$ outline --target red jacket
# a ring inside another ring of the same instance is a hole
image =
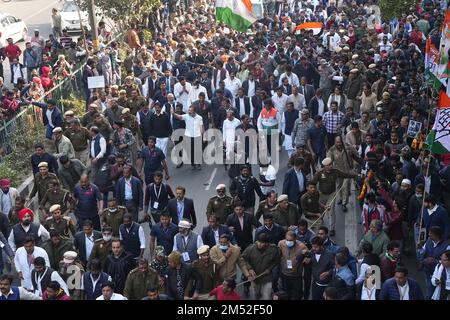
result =
[[[20,48],[16,45],[15,44],[11,45],[7,44],[9,45],[5,46],[4,51],[5,54],[8,58],[11,63],[14,58],[19,58],[22,52]]]
[[[365,233],[367,233],[369,229],[370,222],[374,220],[379,220],[383,222],[383,213],[382,208],[376,205],[373,212],[372,211],[371,220],[369,223],[369,216],[368,218],[369,210],[368,205],[364,204],[363,207],[363,218]]]
[[[241,296],[234,291],[230,292],[232,293],[226,294],[224,293],[222,289],[222,285],[219,285],[219,286],[213,289],[209,294],[211,296],[215,296],[217,300],[241,300]]]

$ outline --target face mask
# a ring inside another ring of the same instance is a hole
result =
[[[286,245],[290,248],[294,246],[294,241],[292,241],[286,240]]]
[[[228,249],[228,245],[219,245],[219,249],[223,251],[229,250]]]
[[[119,209],[115,208],[110,208],[109,211],[111,212],[115,212]]]
[[[422,198],[422,194],[420,193],[416,193],[416,197],[418,198]]]
[[[103,235],[103,240],[106,241],[110,241],[112,237],[113,236],[109,235],[107,236]]]

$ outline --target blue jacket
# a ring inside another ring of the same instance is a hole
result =
[[[55,128],[59,127],[63,128],[64,124],[63,117],[61,112],[58,107],[55,107],[52,113],[51,118],[53,124]],[[48,108],[48,103],[32,102],[32,105],[34,105],[42,109],[43,113],[43,121],[44,125],[48,125],[49,124],[49,120],[47,117],[46,112]]]
[[[441,188],[441,184],[440,179],[438,174],[434,173],[431,174],[431,179],[430,194],[433,194],[437,196],[435,197],[440,197]],[[415,187],[419,184],[425,184],[424,174],[420,173],[415,177],[414,182]]]
[[[438,205],[437,210],[430,216],[426,208],[423,209],[423,225],[426,229],[427,235],[429,231],[429,229],[433,226],[439,226],[443,232],[443,239],[447,239],[447,236],[449,232],[450,226],[450,220],[446,211],[444,208]],[[418,219],[419,220],[420,220],[420,215]],[[419,221],[417,222],[420,223],[420,221]]]
[[[265,225],[263,225],[257,228],[255,232],[255,241],[258,240],[259,235],[264,233],[268,234],[270,238],[269,239],[270,243],[277,245],[279,241],[284,239],[285,237],[285,232],[283,228],[279,224],[273,223],[272,229],[271,230],[267,229]]]
[[[400,300],[400,295],[395,278],[391,278],[386,280],[381,289],[380,296],[380,300]],[[408,277],[407,280],[409,287],[409,300],[425,300],[421,289],[418,283],[413,279]]]
[[[211,248],[216,245],[216,243],[213,230],[210,226],[205,226],[202,231],[202,232],[201,236],[204,244],[209,246]],[[218,227],[219,239],[222,234],[228,234],[231,240],[231,233],[226,225],[220,224]]]
[[[297,175],[294,168],[290,168],[286,173],[284,178],[283,187],[283,194],[289,195],[288,196],[289,202],[295,203],[296,204],[298,203],[301,196],[306,190],[306,177],[302,170],[303,180],[303,186],[301,186],[302,190],[304,191],[300,191],[300,184],[299,186]]]
[[[437,263],[438,263],[443,252],[445,252],[448,246],[448,242],[442,239],[434,248],[433,242],[429,237],[425,243],[424,247],[418,250],[417,255],[417,260],[423,264],[423,268],[424,272],[430,275],[432,274]],[[425,259],[430,257],[434,258],[434,263],[429,263],[427,262],[423,263]]]
[[[132,199],[136,208],[143,208],[143,190],[141,181],[137,178],[133,176],[131,176]],[[126,200],[125,199],[125,177],[121,177],[123,178],[120,178],[116,185],[115,195],[118,203],[120,205],[125,205]]]

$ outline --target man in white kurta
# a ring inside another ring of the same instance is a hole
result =
[[[234,117],[234,113],[233,110],[228,110],[227,113],[227,119],[224,120],[223,127],[223,140],[226,152],[226,156],[228,160],[229,159],[231,154],[234,150],[235,138],[236,129],[241,123],[238,119]]]
[[[36,257],[44,257],[47,267],[50,267],[50,262],[46,251],[42,248],[35,246],[34,242],[28,241],[30,242],[25,242],[24,246],[17,249],[14,259],[15,267],[21,281],[21,286],[27,289],[33,290],[31,278],[31,272],[34,267],[34,261]]]
[[[179,82],[175,84],[174,89],[175,100],[183,105],[183,112],[187,113],[189,106],[189,94],[192,89],[192,85],[188,82],[186,81],[184,77],[180,77],[180,81]]]

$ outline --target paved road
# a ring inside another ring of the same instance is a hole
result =
[[[41,36],[48,40],[48,35],[52,33],[51,22],[51,10],[55,7],[60,9],[64,1],[58,0],[13,0],[10,2],[1,2],[0,11],[9,13],[16,17],[21,19],[26,23],[28,30],[28,37],[27,42],[34,34],[34,30],[39,29]],[[10,76],[9,63],[7,59],[3,62],[5,83],[9,85],[10,83]],[[25,41],[17,43],[23,52],[25,48]],[[20,57],[20,62],[23,62],[23,56]]]

